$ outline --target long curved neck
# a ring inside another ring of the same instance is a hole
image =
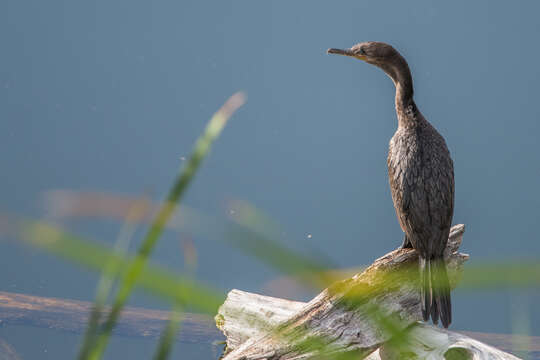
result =
[[[381,65],[382,70],[391,78],[394,83],[396,88],[395,99],[395,104],[399,127],[410,127],[415,125],[419,121],[417,115],[418,111],[413,99],[413,83],[411,73],[408,65],[404,58],[400,55],[396,55],[393,61]]]

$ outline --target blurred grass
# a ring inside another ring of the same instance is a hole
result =
[[[285,276],[275,280],[294,282],[296,286],[305,286],[311,289],[319,289],[335,281],[349,277],[364,270],[365,266],[343,269],[336,268],[326,259],[296,253],[276,241],[284,230],[267,215],[248,202],[238,199],[229,201],[227,212],[229,221],[211,217],[183,205],[175,214],[169,226],[171,230],[190,233],[206,238],[225,242],[280,270]],[[507,289],[534,288],[540,287],[540,259],[531,257],[496,261],[475,260],[468,262],[464,269],[464,273],[457,288],[461,291],[479,291]],[[97,217],[123,219],[127,216],[130,207],[139,200],[135,197],[130,197],[99,193],[79,193],[63,190],[57,190],[46,194],[46,209],[50,214],[60,218],[83,217]],[[140,221],[147,221],[150,213],[155,209],[155,205],[149,205],[147,214]]]
[[[298,279],[311,288],[320,289],[339,279],[334,272],[326,270],[333,267],[329,261],[319,256],[308,256],[294,251],[275,240],[280,238],[281,227],[261,211],[245,201],[234,200],[229,202],[227,212],[229,219],[228,221],[206,215],[186,206],[181,206],[171,217],[168,228],[183,233],[189,233],[202,237],[222,241],[285,273]],[[120,220],[126,217],[130,207],[139,200],[135,198],[99,193],[86,193],[80,194],[70,191],[55,190],[47,193],[45,197],[47,214],[53,218],[78,217],[94,217],[98,216],[106,218],[112,217]],[[140,221],[147,222],[150,215],[156,212],[156,205],[152,203]]]
[[[20,221],[19,232],[20,237],[32,246],[36,246],[97,270],[109,268],[104,264],[113,263],[122,272],[133,259],[121,256],[110,249],[92,242],[87,241],[63,231],[56,227],[42,223],[29,221]],[[217,308],[223,301],[223,295],[218,292],[208,288],[201,292],[200,285],[179,275],[168,272],[164,269],[148,266],[143,273],[137,286],[143,286],[166,297],[173,297],[181,303],[186,304],[212,315],[216,312]],[[504,287],[536,287],[540,284],[538,274],[540,268],[534,260],[528,262],[488,264],[473,265],[466,269],[466,274],[462,279],[462,288],[466,290],[493,289]],[[282,246],[274,246],[274,239],[264,238],[263,243],[270,247],[271,258],[286,259],[285,264],[296,264],[292,266],[282,266],[282,260],[267,260],[267,251],[252,251],[253,255],[261,258],[285,273],[295,277],[305,269],[326,271],[324,266],[311,259],[304,264],[303,257]],[[240,244],[247,243],[256,244],[260,241],[259,233],[264,231],[259,220],[254,221],[254,225],[240,218],[231,227],[236,230],[244,230],[240,233],[233,231],[226,234],[234,237]],[[386,318],[381,311],[375,309],[372,314],[386,331],[393,334],[395,339],[406,336],[395,323],[385,324]],[[183,290],[171,292],[171,283],[175,283]],[[351,299],[353,307],[355,301],[362,301],[363,294],[357,294],[355,299]],[[260,214],[251,214],[248,218],[257,219]],[[202,306],[207,300],[214,298],[207,306]],[[253,207],[249,207],[251,212],[260,212]],[[315,339],[315,344],[303,344],[307,346],[318,346]],[[398,340],[397,347],[404,342]]]
[[[181,199],[187,188],[194,177],[202,161],[210,150],[212,143],[220,134],[229,118],[245,101],[244,93],[236,93],[228,99],[209,121],[203,133],[196,142],[192,153],[186,165],[175,180],[166,199],[161,206],[147,234],[139,248],[135,259],[131,262],[120,280],[118,292],[113,302],[111,310],[89,355],[88,359],[100,359],[109,340],[111,332],[115,325],[122,309],[131,293],[137,280],[145,266],[147,261],[162,233],[166,224],[174,212],[177,204]]]
[[[113,277],[117,272],[123,273],[134,260],[134,256],[127,256],[119,254],[112,249],[94,241],[88,240],[65,231],[56,226],[36,221],[23,220],[4,216],[3,219],[8,221],[8,224],[3,226],[4,229],[9,228],[11,233],[26,244],[43,250],[82,266],[95,271],[102,271],[108,276]],[[149,264],[141,273],[136,285],[149,293],[173,302],[181,303],[195,310],[211,315],[215,314],[224,299],[223,293],[208,286],[195,281],[190,278],[157,265]]]
[[[116,253],[111,249],[68,233],[54,226],[34,221],[18,221],[18,226],[14,227],[15,220],[10,219],[11,227],[16,229],[18,238],[32,246],[37,247],[97,271],[101,270],[108,276],[113,276],[117,272],[124,272],[127,267],[134,259]],[[179,274],[175,274],[154,265],[148,265],[141,276],[138,284],[153,293],[186,305],[211,315],[217,314],[217,310],[224,300],[224,296],[218,292],[186,278]],[[403,327],[393,319],[385,317],[383,309],[373,305],[368,313],[378,322],[382,330],[386,331],[394,337],[396,343],[403,343],[404,337]],[[177,310],[171,314],[171,320],[162,337],[156,357],[163,358],[164,354],[170,349],[172,339],[178,326],[178,319],[180,315]],[[348,294],[348,306],[353,307],[360,303],[365,303],[368,298],[374,294],[371,292],[356,292]],[[317,338],[306,340],[302,347],[319,347]],[[402,274],[388,274],[386,281],[396,281],[396,276],[402,276]],[[295,256],[291,251],[289,257]]]
[[[175,336],[178,332],[180,328],[180,324],[182,313],[182,308],[180,304],[175,304],[172,309],[170,314],[170,318],[165,329],[162,334],[154,358],[156,360],[162,360],[167,359],[171,351]]]
[[[232,114],[244,101],[243,95],[239,93],[232,96],[209,122],[202,136],[198,139],[187,163],[175,180],[165,201],[159,206],[149,204],[138,209],[132,207],[140,200],[103,195],[96,201],[95,194],[81,194],[59,191],[47,194],[48,206],[53,216],[112,216],[126,219],[125,229],[113,249],[88,241],[47,223],[5,216],[2,228],[7,229],[29,245],[37,247],[102,273],[97,287],[95,304],[79,356],[80,359],[98,359],[102,357],[112,330],[129,296],[136,286],[168,299],[174,304],[167,327],[163,332],[155,354],[155,359],[165,359],[169,356],[175,335],[180,327],[181,313],[184,308],[191,308],[213,316],[225,298],[221,292],[188,277],[148,263],[152,251],[166,227],[211,237],[217,236],[216,225],[222,228],[221,238],[229,244],[288,275],[303,285],[318,289],[328,286],[346,275],[338,271],[331,271],[332,264],[322,256],[308,256],[292,250],[278,242],[282,232],[281,227],[268,216],[247,202],[234,200],[229,203],[229,221],[223,221],[200,214],[184,206],[177,212],[177,205],[195,175],[200,164]],[[540,286],[540,263],[535,259],[524,261],[476,264],[467,266],[458,289],[473,291],[506,288],[528,288]],[[382,331],[392,338],[389,345],[400,349],[407,344],[407,328],[377,305],[370,305],[366,312]],[[134,224],[151,219],[150,228],[135,256],[125,255]],[[116,277],[120,278],[119,289],[113,302],[112,309],[103,325],[99,325],[99,317]],[[299,345],[303,351],[324,350],[328,343],[324,338],[310,337]],[[347,306],[355,307],[361,304],[365,305],[371,293],[359,291],[347,295]],[[187,242],[183,252],[193,267],[196,261],[195,249]],[[385,274],[385,281],[395,281],[404,277],[412,278],[409,270],[401,274]],[[359,354],[340,353],[330,358],[351,359]]]
[[[465,267],[463,276],[459,285],[458,289],[470,291],[478,291],[508,289],[519,289],[536,288],[540,287],[540,259],[535,259],[531,258],[525,259],[524,258],[497,262],[498,261],[486,262],[477,261]]]
[[[297,279],[303,284],[313,285],[313,281],[298,275],[308,270],[327,272],[325,266],[310,258],[306,262],[303,256],[277,244],[268,236],[260,235],[268,227],[260,220],[265,216],[258,210],[252,206],[244,208],[253,213],[238,216],[230,226],[234,231],[225,232],[228,239],[233,238],[236,245],[287,274]],[[29,243],[99,270],[108,262],[118,263],[118,269],[124,269],[131,259],[126,259],[107,248],[79,238],[46,224],[35,222],[24,222],[23,237]],[[460,285],[465,290],[486,290],[513,287],[525,288],[538,287],[540,267],[537,262],[530,260],[528,262],[491,264],[487,263],[468,267]],[[399,324],[385,322],[389,320],[384,316],[384,309],[374,309],[372,315],[380,326],[393,335],[395,346],[402,346],[406,341],[406,333],[400,330]],[[147,278],[153,292],[171,280],[178,281],[181,277],[169,273],[169,281],[162,277],[163,269],[156,270],[149,266],[140,278],[142,285]],[[209,299],[209,293],[198,294],[191,289],[186,289],[181,303],[187,303],[200,309],[201,302]],[[207,313],[214,314],[224,298],[219,293],[211,306],[203,308]],[[362,302],[365,294],[355,294],[350,300],[353,307],[355,302]],[[168,285],[160,289],[168,297]],[[261,242],[264,246],[262,252],[256,245]],[[314,345],[307,342],[305,346],[318,346],[316,338]],[[393,276],[401,276],[398,274],[390,274],[389,282]],[[252,224],[244,219],[254,219]],[[247,251],[243,244],[250,244]],[[167,331],[174,328],[172,322]],[[271,233],[277,232],[274,228]]]
[[[118,263],[110,261],[105,264],[101,274],[96,291],[96,296],[83,340],[78,357],[80,359],[86,359],[89,355],[91,349],[95,342],[101,315],[113,286],[115,280],[118,276],[119,272]],[[128,250],[130,242],[134,234],[136,227],[148,204],[148,199],[142,199],[131,207],[119,234],[114,246],[113,251],[121,256],[125,256]]]

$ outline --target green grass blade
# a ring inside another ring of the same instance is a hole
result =
[[[42,222],[18,220],[11,217],[0,217],[0,220],[5,220],[8,225],[1,228],[9,230],[18,238],[29,245],[43,250],[95,271],[104,271],[108,276],[112,276],[117,272],[113,269],[123,272],[134,262],[133,257],[128,257],[117,254],[110,248],[71,234],[57,227]],[[222,293],[193,280],[190,276],[185,276],[156,265],[148,264],[142,272],[136,285],[152,295],[159,296],[172,302],[181,303],[193,309],[213,316],[225,298]],[[111,268],[105,265],[111,263]]]
[[[117,262],[112,261],[108,261],[105,266],[101,274],[96,290],[96,298],[90,316],[78,357],[78,359],[86,359],[95,341],[98,332],[98,328],[100,317],[113,286],[114,281],[117,277],[120,269]],[[148,202],[142,199],[132,206],[121,229],[114,246],[113,251],[124,257],[127,252],[135,231],[138,220],[145,212]]]
[[[476,262],[466,265],[457,289],[470,291],[498,289],[505,288],[540,288],[540,260],[531,258],[525,259],[501,262]]]
[[[90,359],[100,359],[104,351],[111,333],[122,310],[156,243],[163,231],[166,223],[174,212],[175,208],[194,176],[202,161],[210,149],[212,143],[219,135],[232,113],[245,102],[243,93],[237,93],[231,97],[215,115],[210,120],[203,134],[197,141],[193,151],[186,166],[176,179],[166,201],[161,207],[148,233],[140,247],[134,260],[128,268],[120,283],[120,288],[113,303],[111,311],[103,327],[103,331],[97,340],[96,345],[90,355]]]

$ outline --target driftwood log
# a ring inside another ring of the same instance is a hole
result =
[[[9,331],[9,327],[22,325],[78,334],[83,334],[86,328],[89,314],[93,303],[77,300],[54,298],[0,291],[0,326]],[[226,324],[230,350],[236,348],[243,342],[256,334],[263,335],[264,331],[257,325],[267,325],[266,332],[275,325],[287,319],[303,308],[307,303],[273,298],[232,290],[227,301],[229,305],[222,307],[222,311],[243,306],[243,315],[232,312],[225,312],[223,318]],[[166,325],[170,315],[168,311],[134,307],[128,307],[122,315],[118,325],[114,331],[115,335],[127,337],[158,339]],[[187,313],[182,316],[183,320],[180,331],[176,338],[178,342],[214,344],[225,339],[209,316]],[[466,335],[509,351],[540,352],[540,337],[473,332],[467,332]],[[13,347],[0,338],[0,360],[9,359],[19,359]],[[259,304],[262,306],[248,308],[240,304]],[[249,318],[263,320],[256,322],[248,322]]]
[[[371,360],[412,358],[423,359],[518,359],[513,356],[460,334],[418,323],[421,318],[420,301],[417,282],[411,280],[411,275],[417,268],[417,253],[411,249],[398,249],[378,259],[364,272],[330,286],[308,303],[296,302],[233,290],[219,310],[216,320],[217,325],[227,338],[227,346],[223,360],[263,360],[323,358],[327,355],[354,353],[359,358],[366,357]],[[445,254],[451,285],[456,285],[463,264],[469,256],[458,252],[464,232],[464,225],[457,225],[452,228]],[[392,346],[391,335],[374,322],[375,313],[391,319],[394,327],[408,330],[409,343],[400,347]]]

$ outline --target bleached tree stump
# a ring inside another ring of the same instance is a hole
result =
[[[361,358],[368,356],[369,360],[414,358],[423,359],[518,359],[513,356],[481,343],[463,335],[447,331],[432,326],[416,323],[421,319],[420,300],[417,283],[411,279],[417,271],[417,253],[411,249],[397,249],[378,259],[366,270],[348,279],[333,284],[308,303],[297,302],[232,290],[216,316],[216,324],[227,338],[227,348],[222,360],[274,360],[320,358],[327,355],[354,352]],[[456,284],[464,262],[468,259],[468,255],[457,252],[464,234],[464,225],[456,225],[451,230],[445,255],[451,286]],[[407,347],[390,346],[390,334],[379,327],[374,320],[374,307],[381,314],[392,319],[393,326],[403,329],[410,328]],[[326,346],[313,347],[322,343]]]

